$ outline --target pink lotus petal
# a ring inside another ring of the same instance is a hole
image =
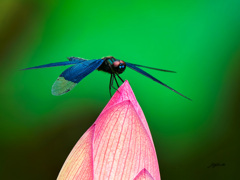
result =
[[[133,179],[136,180],[154,180],[154,179],[149,172],[145,169],[143,169],[143,170],[139,172],[139,174]]]
[[[67,179],[81,179],[83,175],[86,180],[90,179],[99,180],[129,180],[139,178],[160,180],[160,176],[157,158],[154,146],[148,125],[141,109],[132,91],[128,81],[125,82],[114,95],[102,112],[91,128],[86,132],[73,149],[65,163],[60,173],[58,178]],[[86,177],[85,173],[94,174]],[[85,172],[81,171],[86,167],[87,166]],[[92,159],[92,164],[88,161]],[[92,171],[88,169],[91,168],[93,167]]]

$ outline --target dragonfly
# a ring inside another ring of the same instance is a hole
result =
[[[84,78],[95,70],[102,71],[110,74],[109,91],[111,97],[111,88],[117,90],[113,85],[114,80],[119,88],[119,84],[116,77],[118,77],[123,83],[124,81],[119,75],[123,73],[127,67],[141,74],[162,85],[185,98],[191,100],[191,99],[185,96],[179,92],[175,90],[161,81],[157,79],[148,73],[138,67],[151,69],[159,71],[175,73],[175,71],[166,70],[135,64],[129,63],[122,60],[117,59],[112,56],[108,56],[100,59],[96,59],[90,60],[85,59],[76,57],[70,57],[66,58],[70,61],[59,62],[42,65],[23,69],[21,70],[27,70],[43,68],[54,67],[60,66],[73,65],[65,70],[60,75],[54,83],[51,91],[53,95],[57,96],[62,95],[70,91]]]

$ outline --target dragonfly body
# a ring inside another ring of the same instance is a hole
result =
[[[97,70],[106,72],[110,74],[113,74],[115,72],[119,74],[123,73],[126,67],[126,63],[124,61],[115,59],[113,56],[110,56],[102,58],[104,61],[97,69]]]
[[[161,71],[170,72],[175,72],[173,71],[165,70],[161,69],[144,66],[125,62],[117,59],[112,56],[108,56],[100,59],[87,60],[82,58],[74,57],[69,57],[68,59],[69,61],[53,63],[42,65],[24,69],[22,70],[27,70],[34,69],[52,67],[70,65],[74,65],[62,72],[55,82],[52,87],[52,94],[58,96],[66,93],[73,89],[82,79],[95,70],[102,71],[111,74],[110,80],[109,87],[110,96],[111,94],[111,88],[117,89],[113,85],[114,79],[118,87],[119,87],[116,76],[124,83],[123,79],[118,75],[125,71],[126,67],[128,67],[153,80],[154,81],[164,86],[178,94],[190,100],[190,99],[175,90],[157,79],[146,72],[139,68],[140,67]]]

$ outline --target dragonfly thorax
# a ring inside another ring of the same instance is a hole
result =
[[[98,68],[99,71],[102,71],[112,74],[116,73],[119,74],[123,73],[126,67],[126,63],[124,61],[115,59],[114,57],[110,56],[102,58],[104,61]]]

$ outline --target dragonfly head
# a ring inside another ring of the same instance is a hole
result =
[[[124,73],[124,71],[126,67],[126,63],[124,61],[120,60],[117,60],[113,62],[112,66],[113,70],[119,74],[121,74],[123,71]]]

